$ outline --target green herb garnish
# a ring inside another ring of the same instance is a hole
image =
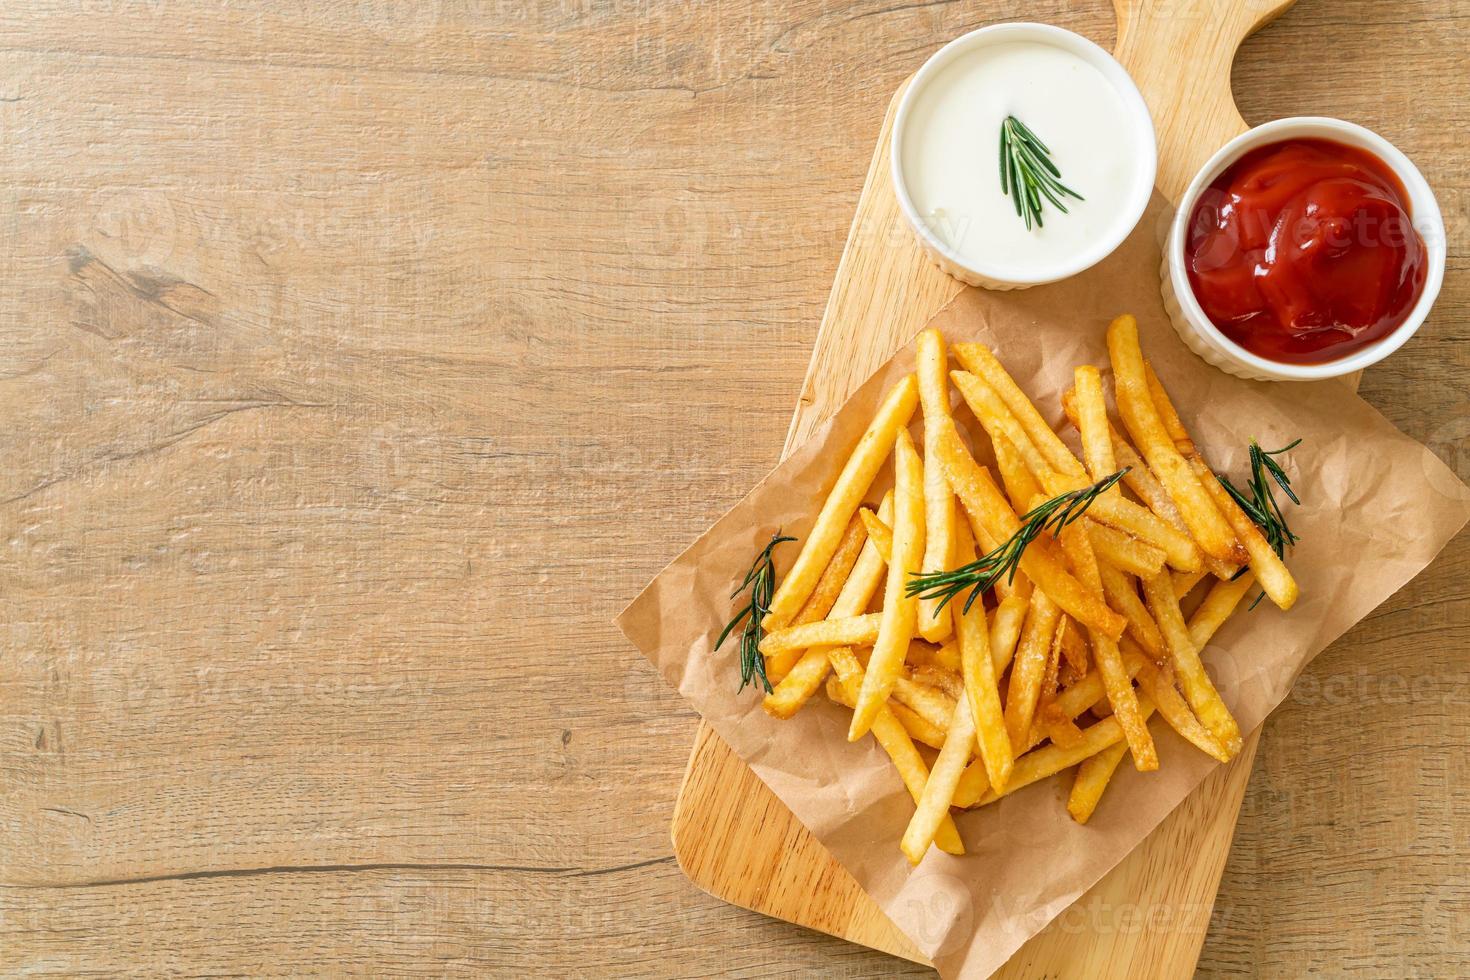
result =
[[[1303,441],[1299,439],[1275,451],[1264,451],[1253,438],[1248,449],[1251,466],[1251,477],[1247,487],[1248,493],[1234,486],[1228,478],[1217,474],[1217,478],[1225,490],[1259,528],[1279,558],[1284,558],[1286,548],[1300,539],[1290,528],[1274,496],[1273,483],[1281,489],[1293,503],[1300,505],[1300,501],[1291,486],[1289,478],[1274,457],[1295,448]],[[1262,600],[1263,591],[1250,606],[1251,610]]]
[[[940,610],[961,591],[971,590],[964,607],[967,612],[981,594],[1004,576],[1012,581],[1021,558],[1027,547],[1045,530],[1059,531],[1082,516],[1096,498],[1116,484],[1132,467],[1125,468],[1088,487],[1066,493],[1041,504],[1023,516],[1021,526],[1007,541],[975,561],[953,570],[914,576],[906,583],[906,595],[922,598],[941,598]]]
[[[1060,171],[1050,158],[1051,151],[1034,133],[1014,116],[1008,115],[1002,123],[999,144],[1000,181],[1002,193],[1013,197],[1017,215],[1023,217],[1028,231],[1034,225],[1042,228],[1042,197],[1049,201],[1064,214],[1069,211],[1060,198],[1067,195],[1081,201],[1083,197],[1060,182]]]
[[[717,650],[733,630],[744,621],[740,639],[741,679],[740,692],[757,677],[767,694],[772,691],[759,645],[764,635],[762,624],[773,595],[775,582],[775,571],[772,552],[779,543],[797,540],[790,536],[782,536],[779,530],[759,554],[741,584],[731,595],[732,600],[748,589],[750,593],[748,604],[736,614],[725,627],[716,642]]]

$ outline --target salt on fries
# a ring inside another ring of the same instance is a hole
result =
[[[790,718],[818,692],[852,710],[849,739],[871,734],[893,762],[916,807],[899,846],[916,865],[933,845],[952,855],[965,852],[951,809],[979,806],[1075,766],[1066,809],[1079,824],[1090,820],[1125,757],[1144,772],[1162,764],[1148,721],[1155,714],[1194,748],[1224,763],[1240,751],[1243,733],[1205,669],[1201,653],[1255,585],[1284,610],[1299,592],[1278,551],[1283,534],[1265,535],[1255,523],[1264,505],[1219,482],[1142,351],[1134,318],[1123,315],[1106,332],[1119,426],[1110,418],[1104,374],[1096,365],[1076,367],[1070,390],[1055,393],[1081,447],[1068,446],[988,347],[973,342],[948,346],[938,330],[925,330],[916,343],[916,369],[890,389],[839,475],[784,579],[752,632],[771,687],[762,704],[773,717]],[[968,444],[952,412],[952,388],[979,423],[975,444]],[[895,486],[876,507],[864,503],[891,457]]]

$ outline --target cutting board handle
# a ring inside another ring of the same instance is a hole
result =
[[[1114,55],[1130,73],[1148,105],[1157,128],[1158,160],[1157,188],[1176,203],[1202,164],[1223,144],[1247,128],[1233,100],[1230,84],[1232,64],[1238,47],[1250,35],[1289,8],[1295,0],[1113,0],[1119,27]]]

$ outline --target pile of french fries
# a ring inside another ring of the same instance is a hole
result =
[[[947,342],[935,329],[918,337],[916,370],[891,388],[842,471],[795,560],[771,599],[760,649],[773,688],[763,701],[769,714],[788,719],[820,691],[851,710],[850,741],[870,733],[892,759],[916,806],[900,847],[917,864],[932,843],[948,853],[964,853],[950,809],[981,805],[1075,766],[1067,808],[1078,822],[1088,821],[1125,754],[1141,772],[1160,765],[1148,722],[1154,714],[1200,750],[1223,763],[1239,752],[1243,735],[1200,661],[1200,652],[1255,584],[1282,610],[1295,602],[1298,585],[1260,531],[1225,491],[1187,432],[1140,346],[1135,319],[1124,315],[1109,325],[1107,340],[1120,427],[1110,420],[1100,369],[1080,365],[1061,403],[1081,446],[1080,456],[1061,438],[986,345]],[[912,575],[959,568],[1011,540],[1025,514],[1048,499],[1095,484],[1126,467],[1122,481],[1097,495],[1083,516],[1054,534],[1043,532],[1023,551],[1014,576],[1002,576],[980,602],[912,597],[907,587]],[[999,482],[966,443],[952,415],[950,382],[985,433]],[[895,486],[874,509],[863,502],[891,456]],[[916,411],[922,413],[923,457],[908,432]]]

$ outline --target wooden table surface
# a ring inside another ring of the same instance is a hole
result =
[[[278,4],[184,0],[12,0],[0,13],[0,701],[0,968],[6,973],[467,973],[890,976],[919,968],[718,902],[689,885],[672,860],[668,820],[697,719],[615,631],[610,619],[641,585],[774,464],[884,108],[894,87],[943,41],[994,18],[1065,22],[1110,47],[1113,17],[1107,3],[469,1]],[[1318,659],[1268,726],[1201,964],[1203,974],[1463,975],[1470,970],[1470,663],[1470,538],[1463,536],[1414,584]],[[1366,376],[1363,395],[1470,477],[1470,281],[1467,252],[1470,3],[1303,0],[1242,50],[1234,87],[1249,122],[1305,112],[1343,116],[1381,131],[1415,159],[1439,192],[1450,230],[1450,269],[1437,313],[1408,348]],[[1108,928],[1148,928],[1148,909],[1084,909]]]

